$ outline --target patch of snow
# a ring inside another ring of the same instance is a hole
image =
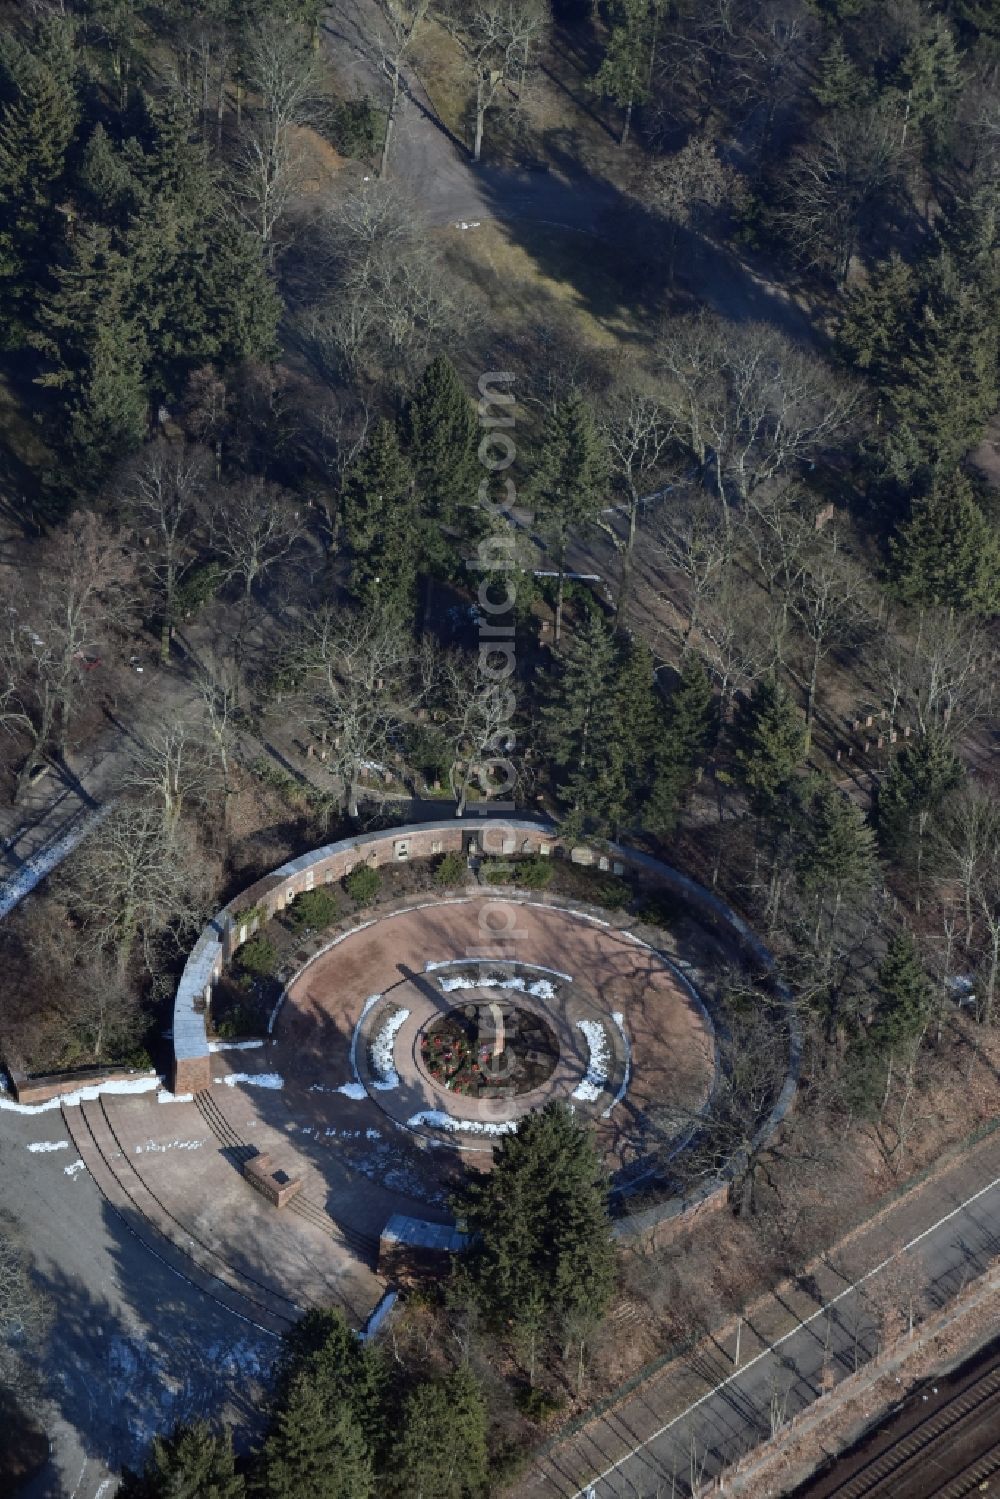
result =
[[[480,988],[515,990],[549,1001],[554,1000],[556,996],[556,991],[552,983],[545,978],[529,982],[522,976],[518,975],[503,979],[499,979],[483,976],[476,978],[455,977],[438,979],[440,987],[443,993]]]
[[[144,1145],[138,1145],[134,1147],[134,1153],[138,1154],[147,1153],[164,1153],[173,1149],[186,1150],[191,1150],[199,1148],[207,1142],[203,1139],[187,1140],[176,1140],[166,1142],[158,1142],[150,1140]]]
[[[353,1079],[356,1084],[363,1087],[357,1065],[357,1045],[361,1027],[366,1017],[372,1009],[382,998],[381,994],[373,994],[367,998],[353,1030],[349,1056]]]
[[[157,1102],[162,1104],[171,1103],[183,1103],[192,1102],[194,1097],[193,1093],[185,1093],[175,1094],[171,1093],[167,1090],[161,1090],[157,1096]]]
[[[81,1158],[63,1169],[67,1177],[74,1178],[80,1172],[86,1170],[85,1165]]]
[[[113,809],[115,803],[109,802],[98,809],[43,851],[27,860],[14,877],[0,883],[0,918],[4,917],[79,845]]]
[[[216,1082],[221,1082],[230,1087],[242,1084],[275,1090],[283,1088],[283,1079],[280,1074],[272,1073],[249,1074],[245,1073],[231,1073],[220,1079],[215,1079]]]
[[[374,1128],[368,1128],[365,1132],[367,1140],[376,1140],[381,1139],[381,1131]]]
[[[426,1126],[454,1132],[466,1132],[475,1134],[496,1136],[514,1132],[518,1122],[513,1120],[497,1123],[460,1119],[438,1110],[426,1110],[413,1115],[407,1121],[407,1128]]]
[[[350,1082],[332,1090],[353,1100],[360,1101],[367,1097],[367,1092],[363,1084],[356,1082]]]
[[[366,1342],[373,1338],[396,1302],[398,1294],[396,1291],[389,1291],[383,1297],[372,1313],[363,1331],[358,1335],[361,1342]]]
[[[261,1039],[252,1039],[239,1041],[210,1041],[207,1046],[210,1053],[232,1050],[240,1051],[245,1050],[259,1049],[265,1045],[265,1041]]]
[[[27,1151],[34,1153],[40,1153],[58,1151],[69,1148],[69,1141],[44,1141],[27,1144]]]
[[[432,972],[451,967],[467,966],[473,963],[487,964],[498,961],[488,955],[480,957],[473,955],[468,957],[428,961],[425,965],[424,972]],[[573,976],[543,965],[522,963],[518,965],[527,971],[543,973],[568,983],[573,982]],[[451,902],[439,902],[427,904],[468,903],[467,898],[457,898]],[[542,909],[550,909],[545,905]],[[539,904],[528,902],[533,905]]]
[[[585,1019],[577,1022],[577,1027],[583,1031],[588,1043],[590,1058],[587,1070],[583,1079],[574,1090],[571,1097],[583,1101],[595,1101],[605,1089],[608,1081],[609,1050],[606,1032],[599,1022]]]
[[[88,1085],[37,1104],[22,1104],[0,1097],[0,1109],[29,1115],[58,1109],[64,1106],[78,1106],[85,1102],[95,1101],[103,1094],[140,1094],[161,1087],[161,1080],[157,1074],[152,1073],[147,1076],[131,1079],[124,1079],[98,1084]]]
[[[625,1059],[625,1067],[623,1079],[611,1103],[603,1112],[601,1118],[608,1118],[612,1110],[624,1097],[630,1080],[631,1066],[631,1044],[624,1023],[624,1016],[622,1012],[612,1012],[612,1018],[619,1031],[623,1043]]]
[[[399,1087],[399,1078],[393,1064],[393,1051],[396,1035],[409,1016],[409,1009],[400,1008],[384,1024],[382,1028],[371,1044],[370,1050],[372,1067],[377,1076],[372,1083],[377,1091],[387,1091]]]

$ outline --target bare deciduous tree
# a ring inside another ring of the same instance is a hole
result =
[[[116,482],[116,491],[130,525],[140,543],[139,568],[157,597],[157,612],[160,620],[161,658],[168,661],[172,634],[177,621],[179,589],[201,556],[198,540],[209,514],[211,482],[211,457],[205,449],[195,446],[183,446],[160,439],[146,447],[134,461],[129,463]]]
[[[407,637],[372,614],[356,615],[327,610],[316,615],[290,644],[285,661],[294,681],[304,717],[321,739],[324,761],[341,786],[342,803],[351,818],[358,816],[362,773],[383,767],[392,750],[393,735],[408,711],[423,694],[423,684],[411,687],[412,646]]]
[[[660,394],[675,434],[705,473],[711,470],[728,520],[728,492],[731,486],[743,501],[758,486],[810,460],[845,432],[857,403],[857,394],[821,361],[766,324],[727,325],[708,313],[665,324],[660,340],[659,361],[665,380]]]
[[[405,381],[412,368],[471,328],[479,313],[471,301],[445,272],[438,247],[430,238],[416,210],[392,184],[372,183],[346,198],[322,223],[316,259],[321,275],[320,296],[301,322],[315,359],[326,372],[339,369],[357,373],[376,360],[399,381]]]
[[[437,690],[444,703],[443,729],[448,739],[453,757],[449,772],[450,786],[456,801],[456,817],[464,814],[471,785],[477,783],[486,797],[498,794],[497,779],[493,769],[499,761],[508,767],[514,743],[512,720],[514,709],[513,694],[485,672],[482,658],[470,659],[451,652],[442,661],[440,670],[441,680]],[[513,796],[515,789],[505,776],[498,792],[506,797]]]
[[[535,52],[545,34],[547,23],[545,12],[535,0],[476,0],[469,13],[455,29],[465,49],[475,90],[475,120],[472,160],[480,162],[486,115],[494,106],[502,90],[523,82]]]
[[[278,488],[257,476],[228,490],[213,517],[212,542],[230,579],[238,579],[242,586],[244,601],[249,599],[254,586],[297,542],[303,534],[303,525],[298,512],[292,508],[289,498]]]
[[[405,88],[402,67],[428,9],[428,0],[416,0],[412,9],[408,11],[393,0],[382,0],[378,24],[372,38],[375,65],[385,81],[388,93],[385,124],[378,176],[383,179],[387,175],[391,141],[401,96]]]
[[[860,234],[875,206],[881,203],[900,172],[903,146],[901,121],[894,111],[881,105],[866,109],[827,111],[817,119],[812,137],[795,153],[785,180],[786,202],[780,217],[795,255],[807,266],[828,271],[839,285],[845,283]]]
[[[174,837],[186,804],[194,800],[206,805],[216,784],[212,761],[200,726],[180,718],[157,724],[143,741],[134,748],[127,782],[136,789],[146,793],[160,806],[164,830],[168,837]]]
[[[705,604],[724,587],[727,569],[733,558],[733,544],[721,522],[720,506],[710,495],[684,489],[676,501],[671,499],[654,534],[651,551],[654,560],[662,562],[668,571],[683,578],[687,592],[687,620],[682,637],[682,646],[685,653],[701,622]],[[667,595],[672,601],[676,597],[672,586]]]
[[[627,379],[617,385],[601,409],[601,426],[613,476],[625,494],[626,533],[623,537],[615,523],[598,514],[595,522],[612,543],[620,557],[620,574],[616,608],[620,614],[626,602],[630,581],[643,489],[661,472],[662,462],[670,440],[670,426],[660,405],[636,379]]]
[[[212,883],[205,859],[184,823],[169,832],[159,808],[149,804],[126,802],[116,807],[86,839],[60,872],[59,885],[81,927],[83,944],[92,951],[108,955],[120,973],[126,972],[138,944],[148,971],[156,973],[156,944],[166,938],[183,945],[211,907]]]
[[[0,627],[0,726],[29,747],[18,773],[14,799],[18,801],[49,750],[64,754],[78,708],[89,655],[109,647],[116,634],[128,626],[134,597],[134,565],[125,539],[91,512],[76,514],[40,548],[37,574],[19,577]]]
[[[867,578],[838,545],[834,533],[822,532],[822,538],[806,561],[792,596],[791,608],[808,643],[808,673],[806,691],[806,725],[807,745],[812,732],[820,664],[833,649],[859,637],[867,621],[870,586]]]

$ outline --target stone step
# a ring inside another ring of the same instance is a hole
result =
[[[139,1202],[131,1196],[126,1181],[134,1186],[139,1179],[127,1161],[100,1108],[92,1103],[63,1107],[62,1113],[69,1133],[94,1182],[111,1209],[146,1249],[183,1279],[235,1315],[276,1337],[280,1337],[297,1319],[293,1309],[277,1309],[247,1296],[243,1291],[224,1280],[214,1271],[204,1268],[178,1240],[178,1234],[165,1233],[161,1225],[169,1221],[166,1214],[153,1202],[157,1217],[151,1217],[140,1204],[152,1196],[140,1181],[136,1191]]]

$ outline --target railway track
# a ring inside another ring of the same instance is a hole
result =
[[[902,1493],[923,1499],[962,1499],[987,1490],[987,1481],[1000,1470],[1000,1360],[994,1360],[979,1378],[936,1407],[934,1411],[892,1445],[850,1473],[838,1487],[824,1487],[825,1499],[894,1499]],[[949,1462],[962,1461],[968,1448],[977,1446],[977,1432],[981,1430],[982,1448],[959,1468],[948,1471]],[[935,1469],[944,1474],[939,1480]]]

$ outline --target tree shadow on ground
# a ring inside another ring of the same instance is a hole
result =
[[[115,1301],[53,1267],[35,1275],[38,1286],[51,1300],[55,1312],[52,1335],[36,1361],[46,1394],[57,1416],[73,1430],[85,1454],[115,1471],[142,1463],[152,1437],[181,1421],[206,1414],[233,1422],[237,1446],[244,1449],[261,1434],[262,1400],[281,1341],[223,1307],[174,1272],[136,1237],[139,1215],[122,1216],[105,1203],[101,1207],[118,1296]],[[53,1462],[25,1492],[24,1499],[55,1499],[65,1493]]]

